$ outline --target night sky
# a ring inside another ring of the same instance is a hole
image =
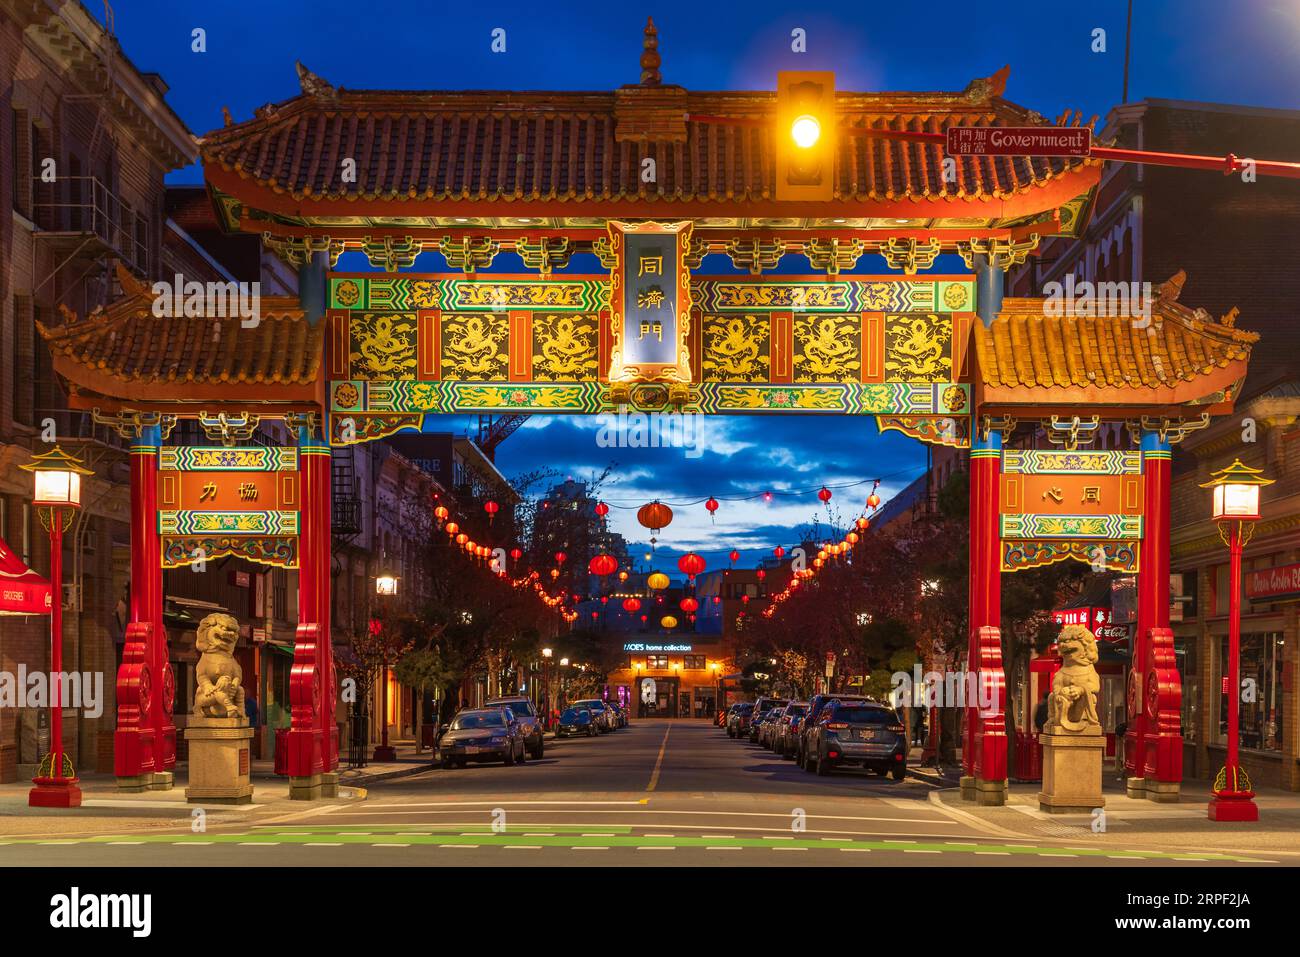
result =
[[[198,134],[220,126],[223,105],[241,122],[258,106],[297,95],[296,59],[338,87],[387,89],[532,89],[609,90],[638,80],[642,30],[647,13],[656,17],[664,81],[695,89],[773,89],[778,69],[832,69],[841,90],[958,90],[1010,63],[1009,99],[1054,118],[1067,108],[1102,117],[1121,98],[1125,2],[879,3],[674,3],[633,4],[368,2],[329,0],[193,2],[178,0],[114,2],[116,31],[127,55],[143,70],[160,72],[172,89],[167,100]],[[685,509],[660,538],[671,555],[693,547],[717,567],[732,546],[752,562],[826,512],[815,495],[815,487],[881,479],[885,498],[925,469],[925,447],[895,433],[878,434],[873,420],[838,417],[719,417],[707,421],[697,457],[681,449],[601,448],[600,423],[586,418],[533,417],[499,448],[498,465],[509,476],[546,464],[577,480],[618,463],[604,497],[616,506],[609,517],[632,541],[645,540],[630,507],[652,498],[686,502],[788,489],[810,489],[801,495],[723,503],[714,525],[701,504]],[[1136,0],[1129,99],[1152,97],[1295,108],[1300,88],[1300,4],[1288,1]],[[831,504],[845,521],[857,514],[871,485],[837,489]],[[797,26],[807,31],[807,53],[790,52],[790,33]],[[207,53],[191,52],[191,30],[206,29]],[[491,31],[506,29],[506,53],[490,52]],[[172,175],[171,183],[200,182],[196,166]],[[439,256],[425,255],[416,270],[442,270]],[[1106,53],[1092,52],[1096,28],[1106,30]],[[367,269],[365,258],[348,256],[339,269]],[[460,432],[473,425],[461,416],[442,426]],[[519,272],[518,261],[502,255],[497,266]],[[936,264],[939,271],[958,271],[959,261]],[[93,14],[103,17],[102,3],[87,0]],[[861,271],[886,271],[865,259]]]

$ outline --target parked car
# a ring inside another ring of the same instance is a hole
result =
[[[519,724],[530,756],[534,759],[542,759],[544,752],[544,732],[540,718],[531,700],[523,696],[510,696],[487,701],[484,707],[508,707]]]
[[[570,706],[578,708],[585,708],[591,712],[599,730],[603,732],[609,732],[615,730],[618,724],[613,711],[607,703],[600,699],[585,699],[578,701],[572,702]]]
[[[754,710],[754,702],[742,702],[733,705],[726,724],[727,733],[730,738],[739,738],[747,735],[749,722]]]
[[[826,775],[836,767],[857,763],[881,775],[891,772],[896,781],[905,777],[908,742],[906,730],[893,708],[879,702],[834,700],[824,708],[815,735],[808,741],[814,769],[818,775]]]
[[[509,708],[464,709],[456,714],[438,744],[442,768],[463,767],[470,761],[491,761],[500,760],[509,765],[526,761],[526,747],[519,723]]]
[[[786,707],[773,732],[774,743],[771,748],[783,757],[791,760],[794,756],[798,732],[802,718],[807,714],[808,706],[807,702],[791,702]]]
[[[759,728],[758,743],[766,749],[772,750],[774,743],[774,733],[783,715],[787,706],[784,705],[770,709]]]
[[[812,770],[809,760],[809,737],[816,726],[822,711],[833,700],[850,701],[868,701],[872,699],[864,695],[840,694],[820,694],[813,696],[810,700],[807,713],[801,721],[798,736],[796,740],[796,763],[806,770]]]
[[[612,701],[607,703],[614,713],[617,727],[627,727],[628,723],[628,710],[618,703]]]
[[[759,715],[761,711],[761,718],[766,718],[768,712],[776,708],[785,706],[788,702],[784,699],[763,697],[758,699],[755,706],[755,714]],[[749,740],[754,743],[758,743],[758,735],[759,727],[757,722],[751,724],[749,735]]]
[[[556,738],[581,735],[594,736],[599,733],[595,722],[590,711],[585,708],[567,708],[561,715],[556,727]]]

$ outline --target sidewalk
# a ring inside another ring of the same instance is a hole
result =
[[[1256,800],[1261,819],[1254,823],[1221,823],[1208,820],[1211,781],[1195,779],[1182,781],[1180,802],[1166,804],[1127,797],[1125,785],[1107,764],[1103,781],[1104,813],[1050,814],[1039,810],[1037,797],[1041,782],[1011,782],[1006,806],[986,807],[962,799],[959,786],[960,768],[948,769],[942,777],[932,769],[908,768],[913,776],[936,786],[929,800],[993,835],[1029,840],[1072,840],[1080,846],[1100,842],[1120,848],[1238,851],[1300,865],[1300,793],[1269,788],[1258,790]],[[919,749],[914,758],[919,763]]]
[[[428,748],[417,754],[414,739],[389,741],[395,752],[395,760],[390,762],[376,762],[369,760],[364,768],[350,769],[346,766],[344,753],[340,753],[340,786],[363,787],[378,781],[418,774],[436,767],[435,753]],[[270,762],[255,762],[254,768],[263,763],[270,769]],[[368,756],[374,752],[371,745]]]

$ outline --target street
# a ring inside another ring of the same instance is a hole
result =
[[[1086,823],[1062,823],[1052,838],[1027,839],[931,799],[936,786],[910,776],[900,783],[854,769],[819,778],[751,744],[729,740],[721,729],[700,720],[634,720],[628,727],[597,738],[547,740],[545,758],[518,766],[476,765],[454,770],[436,769],[372,785],[363,800],[317,803],[286,813],[213,814],[207,831],[193,834],[187,816],[172,826],[140,832],[76,834],[65,818],[66,835],[0,839],[0,865],[183,866],[246,866],[251,862],[295,866],[620,865],[646,866],[771,865],[918,865],[1070,866],[1277,863],[1267,855],[1132,847],[1093,835]]]

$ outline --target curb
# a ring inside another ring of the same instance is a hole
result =
[[[436,762],[431,760],[428,764],[416,764],[411,766],[385,771],[370,773],[363,773],[353,777],[344,778],[340,775],[339,786],[343,786],[363,788],[376,782],[419,774],[437,768]]]

